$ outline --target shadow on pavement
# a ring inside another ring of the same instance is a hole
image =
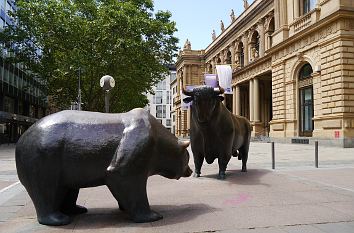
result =
[[[226,173],[226,179],[220,182],[229,182],[233,184],[242,185],[260,185],[269,186],[269,184],[265,184],[261,182],[261,178],[271,172],[271,171],[263,169],[248,169],[248,171],[246,172],[242,172],[239,170],[227,170]],[[218,174],[212,174],[208,175],[202,176],[206,178],[217,179]]]
[[[201,215],[216,211],[217,209],[205,204],[186,204],[182,205],[155,205],[151,206],[151,209],[158,212],[163,215],[164,219],[151,223],[135,223],[130,220],[128,215],[118,209],[112,208],[97,208],[89,209],[89,213],[75,217],[73,222],[71,224],[75,224],[75,229],[78,230],[109,228],[113,227],[122,228],[131,227],[142,228],[154,226],[159,226],[172,225],[186,222],[191,221]],[[58,228],[63,228],[61,227],[55,227]]]

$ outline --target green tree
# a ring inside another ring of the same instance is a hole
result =
[[[116,81],[116,86],[111,92],[110,108],[111,112],[124,112],[136,107],[142,107],[147,104],[147,100],[143,93],[151,91],[151,87],[163,78],[167,71],[166,65],[172,63],[177,47],[178,39],[172,35],[176,30],[175,23],[170,20],[171,13],[162,11],[154,13],[153,0],[16,0],[18,9],[13,15],[16,25],[7,27],[0,35],[0,40],[14,55],[11,62],[22,62],[32,75],[45,80],[48,94],[59,108],[67,108],[71,101],[76,101],[78,86],[78,69],[81,69],[82,95],[83,109],[94,111],[104,111],[104,93],[99,85],[99,81],[102,76],[107,74],[113,76]]]

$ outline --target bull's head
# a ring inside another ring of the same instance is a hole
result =
[[[192,91],[190,91],[183,89],[183,92],[187,97],[182,100],[186,103],[193,101],[193,114],[195,114],[196,120],[200,123],[204,123],[208,122],[211,118],[215,110],[224,99],[224,97],[219,95],[224,94],[224,89],[220,87],[214,88],[207,86],[202,86],[194,88]]]

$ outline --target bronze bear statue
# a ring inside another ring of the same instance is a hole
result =
[[[82,188],[106,185],[118,202],[120,209],[126,211],[134,222],[149,222],[158,220],[163,217],[150,209],[146,189],[148,177],[157,174],[172,179],[191,176],[192,172],[188,165],[189,155],[187,148],[190,142],[181,142],[151,115],[143,109],[134,109],[127,113],[113,114],[79,111],[64,111],[44,117],[28,129],[21,137],[16,146],[16,165],[19,179],[26,189],[34,204],[36,210],[38,222],[47,225],[65,225],[71,222],[69,215],[81,214],[87,212],[86,208],[76,205],[79,189]]]

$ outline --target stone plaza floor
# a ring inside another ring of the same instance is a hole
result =
[[[165,232],[169,233],[178,232],[200,233],[198,232],[281,233],[354,233],[354,149],[347,149],[332,147],[319,147],[319,168],[315,168],[314,161],[314,145],[275,144],[276,164],[276,169],[272,171],[271,152],[271,143],[251,143],[247,173],[240,173],[241,162],[234,158],[229,163],[226,181],[221,181],[216,179],[218,168],[216,161],[213,165],[204,164],[202,170],[202,177],[198,178],[189,177],[178,180],[171,180],[158,176],[150,177],[148,183],[148,195],[151,208],[159,212],[165,217],[161,220],[153,223],[140,224],[132,223],[125,214],[118,209],[116,201],[105,186],[80,190],[78,203],[87,207],[88,213],[75,217],[73,222],[69,225],[60,227],[49,227],[38,224],[33,205],[22,185],[18,182],[14,159],[14,145],[0,146],[0,233],[23,232],[113,232],[142,233]],[[191,169],[193,167],[191,154]]]

